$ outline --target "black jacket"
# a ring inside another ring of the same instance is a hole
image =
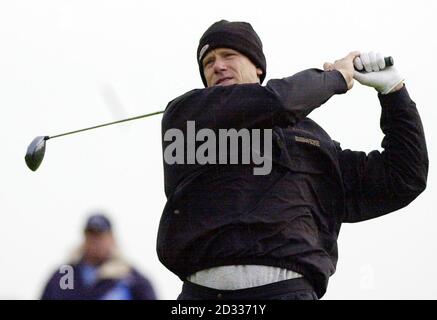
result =
[[[215,266],[243,264],[258,264],[288,268],[302,274],[312,283],[319,298],[325,293],[329,278],[335,271],[338,256],[337,239],[342,222],[357,222],[377,217],[406,206],[425,189],[428,169],[428,161],[424,133],[418,112],[405,87],[397,92],[379,97],[382,107],[381,128],[385,135],[382,145],[384,152],[373,151],[368,154],[342,149],[322,128],[306,116],[333,96],[347,91],[346,83],[338,71],[324,72],[317,69],[308,69],[288,78],[271,80],[264,86],[253,84],[219,86],[191,91],[169,103],[162,120],[163,150],[172,142],[164,141],[164,134],[168,129],[175,128],[182,130],[186,137],[186,121],[195,120],[196,129],[273,128],[273,168],[269,175],[253,175],[253,165],[231,165],[167,164],[164,160],[165,191],[168,200],[162,216],[158,233],[157,252],[162,263],[183,280],[194,272]]]

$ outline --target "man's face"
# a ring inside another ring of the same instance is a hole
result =
[[[259,83],[259,77],[262,73],[261,69],[256,67],[246,56],[232,49],[226,48],[218,48],[212,50],[204,57],[203,62],[204,74],[208,87],[219,85],[225,86],[227,85],[249,83]]]
[[[111,232],[103,232],[85,231],[85,240],[84,249],[85,257],[89,263],[94,264],[99,264],[105,261],[110,258],[112,254],[115,247],[115,242],[113,236]]]

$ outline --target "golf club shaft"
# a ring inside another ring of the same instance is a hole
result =
[[[129,121],[138,119],[155,115],[163,113],[165,111],[157,111],[159,112],[155,112],[138,116],[125,119],[112,122],[99,125],[82,129],[77,130],[69,132],[51,136],[46,137],[45,140],[51,139],[59,137],[73,134],[81,132],[98,128],[111,125]]]

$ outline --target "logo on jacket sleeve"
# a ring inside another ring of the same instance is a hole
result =
[[[303,137],[297,136],[295,136],[295,140],[296,142],[305,143],[315,146],[320,147],[320,141],[318,140],[311,139]]]

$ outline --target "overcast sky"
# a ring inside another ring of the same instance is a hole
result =
[[[37,299],[50,274],[67,261],[69,254],[82,240],[81,232],[86,216],[94,210],[102,209],[113,219],[119,244],[126,257],[151,280],[160,299],[175,299],[181,288],[181,281],[159,262],[155,250],[158,225],[165,202],[159,116],[48,141],[45,159],[38,171],[32,172],[25,166],[24,157],[27,146],[36,135],[50,135],[164,109],[170,100],[194,88],[202,88],[195,57],[199,38],[209,25],[220,19],[249,21],[262,39],[267,60],[267,80],[288,76],[310,67],[321,68],[324,62],[341,58],[352,50],[377,51],[394,57],[396,67],[404,76],[406,85],[421,114],[426,134],[431,165],[426,191],[408,207],[381,218],[357,224],[344,224],[339,237],[339,260],[336,273],[331,279],[325,299],[437,299],[436,260],[437,244],[435,199],[437,178],[433,167],[436,151],[437,128],[436,87],[433,64],[437,53],[436,21],[437,5],[434,1],[238,1],[206,1],[60,0],[16,0],[0,2],[0,126],[2,141],[0,175],[0,299]],[[375,90],[357,84],[345,95],[335,97],[310,115],[344,148],[366,151],[379,149],[382,136],[379,126],[380,108]]]

